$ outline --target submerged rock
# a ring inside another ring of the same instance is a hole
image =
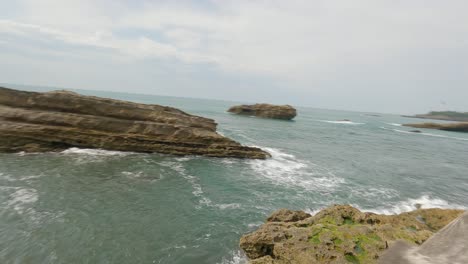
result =
[[[280,119],[289,120],[293,119],[297,114],[297,112],[295,108],[289,105],[282,105],[260,104],[253,105],[244,105],[234,106],[227,110],[229,112],[237,114],[244,115],[254,116],[266,118]]]
[[[254,232],[243,236],[240,241],[240,245],[252,263],[259,264],[269,263],[273,264],[292,263],[376,263],[386,248],[398,240],[404,240],[411,244],[421,244],[437,231],[462,214],[463,210],[425,209],[420,209],[398,215],[380,215],[372,213],[364,213],[355,208],[345,205],[335,205],[321,211],[314,216],[302,217],[297,217],[295,222],[291,218],[276,217],[299,214],[293,211],[287,212],[283,209],[279,212],[274,213],[264,225]],[[282,219],[286,221],[276,221]]]
[[[462,122],[460,123],[446,123],[442,124],[438,123],[429,123],[409,124],[403,124],[403,126],[418,128],[436,129],[441,130],[459,132],[463,132],[468,133],[468,122]]]
[[[172,154],[177,155],[200,155],[216,157],[255,158],[263,159],[269,157],[268,153],[256,148],[243,146],[236,142],[217,133],[214,120],[188,114],[178,109],[164,106],[143,104],[111,99],[81,95],[68,91],[56,91],[44,93],[21,91],[0,87],[0,152],[17,152],[22,151],[29,152],[60,151],[71,147],[90,148],[96,148],[109,150]]]

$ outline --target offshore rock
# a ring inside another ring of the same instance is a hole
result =
[[[277,215],[298,215],[295,211],[286,212],[283,208],[281,213],[276,212],[269,219],[275,221],[268,221],[256,231],[243,236],[240,241],[240,246],[253,264],[318,263],[376,263],[387,247],[392,245],[398,240],[403,240],[410,244],[417,245],[421,244],[433,235],[437,231],[462,214],[463,210],[435,209],[420,209],[410,212],[397,215],[380,215],[372,213],[365,213],[347,205],[335,205],[321,211],[314,216],[299,217],[294,221],[290,218],[283,218],[287,221],[277,221],[284,217],[277,217]]]
[[[188,114],[178,109],[164,106],[143,104],[91,96],[86,96],[68,91],[57,91],[42,93],[21,91],[0,87],[0,152],[31,152],[60,151],[71,147],[88,148],[96,148],[109,150],[172,154],[177,155],[201,155],[215,157],[226,157],[263,159],[269,157],[268,153],[256,148],[243,146],[236,142],[217,133],[214,120]]]
[[[403,126],[411,127],[416,128],[420,128],[435,129],[448,131],[459,132],[463,132],[468,133],[468,122],[461,122],[459,123],[447,123],[443,124],[437,123],[429,123],[409,124],[403,124]]]
[[[280,119],[289,120],[293,119],[297,114],[297,112],[295,108],[289,105],[282,105],[260,104],[253,105],[244,105],[234,106],[227,110],[230,112],[236,114],[254,116],[266,118]]]

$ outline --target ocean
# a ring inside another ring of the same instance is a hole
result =
[[[215,119],[220,133],[247,145],[260,147],[272,154],[272,158],[265,160],[246,160],[198,157],[194,156],[180,157],[156,154],[144,154],[74,148],[58,153],[24,154],[0,154],[0,263],[202,263],[236,264],[247,262],[238,245],[241,236],[258,228],[270,213],[279,208],[303,210],[313,213],[331,204],[350,204],[366,211],[391,214],[414,210],[418,204],[425,208],[465,208],[468,203],[468,134],[420,129],[423,133],[413,133],[401,124],[427,121],[386,114],[371,115],[364,113],[298,107],[298,117],[293,121],[281,121],[233,115],[226,112],[233,102],[92,91],[78,91],[81,93],[139,102],[173,106],[193,114]]]

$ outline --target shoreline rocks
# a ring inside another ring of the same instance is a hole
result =
[[[298,114],[295,108],[289,105],[283,105],[261,104],[255,104],[253,105],[240,105],[231,107],[228,112],[241,115],[255,116],[265,118],[278,119],[287,120],[291,120]]]
[[[319,263],[376,263],[385,250],[399,240],[403,240],[412,245],[419,245],[428,239],[436,232],[448,224],[462,214],[464,210],[438,209],[421,209],[397,215],[380,215],[372,213],[365,213],[348,205],[333,205],[312,216],[300,211],[293,211],[282,209],[276,212],[257,230],[252,233],[244,235],[240,240],[240,246],[244,251],[252,264]]]
[[[151,105],[91,96],[86,96],[68,91],[55,91],[43,93],[16,90],[0,87],[0,152],[32,152],[61,151],[71,147],[104,149],[108,150],[171,154],[176,155],[200,155],[214,157],[226,157],[264,159],[271,155],[258,148],[244,146],[217,133],[216,129],[217,125],[214,120],[189,114],[175,108],[157,105]]]
[[[421,128],[434,129],[448,131],[459,132],[463,132],[468,133],[468,122],[462,122],[460,123],[447,123],[443,124],[437,123],[429,123],[409,124],[403,124],[403,126],[411,127],[416,128]]]

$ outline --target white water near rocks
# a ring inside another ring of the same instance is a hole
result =
[[[246,258],[238,247],[239,237],[259,227],[270,213],[279,208],[305,210],[313,214],[332,204],[351,204],[365,211],[392,214],[413,210],[417,207],[465,208],[468,203],[468,167],[466,161],[468,154],[468,135],[451,132],[420,129],[423,133],[411,133],[411,129],[399,125],[418,121],[392,115],[368,116],[359,113],[301,108],[295,121],[283,121],[244,117],[225,113],[230,103],[216,101],[96,92],[87,92],[95,95],[174,106],[189,112],[216,119],[221,133],[246,145],[259,146],[272,154],[272,158],[267,160],[216,159],[192,156],[184,157],[72,148],[59,153],[0,154],[0,263],[179,263],[212,263],[235,264],[246,263]]]

